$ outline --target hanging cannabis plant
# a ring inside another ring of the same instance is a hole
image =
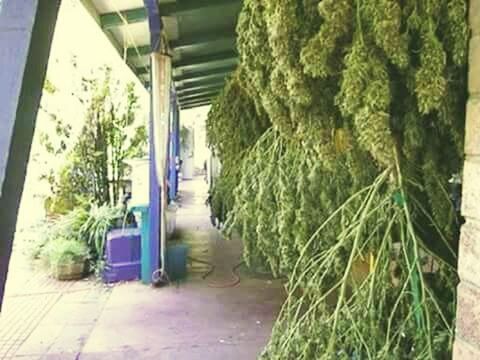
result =
[[[233,170],[221,174],[225,185],[222,196],[229,199],[229,210],[225,226],[226,233],[239,232],[244,242],[246,264],[262,262],[275,274],[288,277],[288,297],[262,359],[449,359],[454,331],[457,241],[460,223],[449,196],[448,180],[462,169],[466,90],[467,0],[245,0],[237,26],[240,67],[213,109],[208,121],[211,145]],[[262,124],[261,131],[245,124]]]
[[[222,166],[220,175],[210,190],[210,202],[213,216],[223,223],[229,211],[233,205],[233,189],[237,186],[240,176],[240,167],[246,150],[252,147],[257,140],[270,125],[269,119],[265,114],[259,115],[254,103],[239,84],[240,68],[232,77],[210,110],[206,125],[207,133],[207,141],[213,152],[219,159]]]

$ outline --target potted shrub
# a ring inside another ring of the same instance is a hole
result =
[[[46,251],[51,273],[57,280],[75,280],[83,278],[87,272],[88,250],[86,244],[75,240],[71,240],[63,238],[59,238],[49,243]]]

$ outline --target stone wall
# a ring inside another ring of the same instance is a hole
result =
[[[466,219],[466,223],[463,227],[460,243],[459,266],[459,273],[461,282],[458,288],[457,322],[456,337],[454,348],[454,360],[460,360],[480,359],[480,0],[470,0],[470,6],[469,19],[472,32],[472,37],[470,41],[469,70],[469,98],[467,108],[465,153],[466,157],[464,171],[462,212]]]

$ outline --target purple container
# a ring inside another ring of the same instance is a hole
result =
[[[141,268],[141,264],[138,260],[138,262],[128,263],[106,264],[104,269],[102,278],[105,283],[113,283],[123,281],[138,280],[140,277]]]
[[[104,282],[111,283],[122,281],[136,280],[140,278],[141,268],[141,241],[140,230],[137,228],[127,228],[123,229],[116,229],[112,230],[107,234],[105,254],[105,266],[102,277]]]
[[[137,228],[127,228],[123,229],[116,229],[112,230],[107,234],[106,245],[106,261],[108,264],[112,264],[132,262],[138,262],[141,258],[141,243],[140,230]]]

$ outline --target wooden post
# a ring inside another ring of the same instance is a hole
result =
[[[0,111],[0,186],[1,190],[0,203],[0,308],[1,308],[15,231],[19,204],[21,199],[37,114],[41,96],[60,0],[2,0],[0,4],[0,79],[0,97],[2,111]]]

